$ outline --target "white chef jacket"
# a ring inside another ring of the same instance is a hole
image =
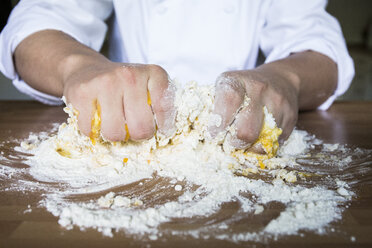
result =
[[[158,64],[168,72],[171,78],[177,78],[182,84],[193,79],[201,84],[213,84],[217,76],[224,71],[250,69],[255,67],[259,49],[261,49],[266,58],[266,63],[286,57],[292,53],[311,50],[324,54],[338,64],[338,85],[334,95],[321,105],[319,109],[327,109],[336,97],[344,93],[349,86],[354,75],[354,64],[348,53],[338,21],[325,11],[326,0],[149,0],[23,0],[14,8],[5,27],[0,36],[0,69],[5,75],[13,80],[13,84],[21,91],[46,104],[62,104],[60,99],[35,90],[25,83],[14,70],[13,53],[18,44],[29,35],[40,30],[51,29],[63,31],[82,43],[97,51],[101,48],[107,29],[107,21],[112,29],[109,35],[110,41],[109,57],[112,61],[151,64]]]

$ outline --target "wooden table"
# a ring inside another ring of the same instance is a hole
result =
[[[111,238],[105,237],[93,230],[81,231],[76,228],[70,231],[64,229],[58,225],[57,219],[44,209],[36,207],[41,197],[38,193],[6,191],[0,191],[0,247],[121,247],[136,246],[145,247],[149,244],[153,247],[188,247],[192,246],[213,247],[238,247],[242,245],[222,241],[210,240],[170,240],[166,243],[156,242],[146,244],[123,236]],[[358,197],[353,199],[351,205],[343,214],[343,219],[336,224],[338,232],[322,236],[309,232],[304,237],[290,236],[276,241],[272,241],[268,244],[255,244],[256,247],[372,247],[372,175],[371,170],[358,187]],[[337,143],[353,145],[358,147],[372,149],[372,102],[337,102],[328,112],[319,111],[300,113],[298,127],[308,131],[328,143]],[[28,137],[30,132],[37,132],[50,129],[52,123],[65,121],[66,117],[61,107],[54,107],[46,106],[36,102],[28,101],[1,101],[0,106],[0,142],[10,141]],[[5,152],[11,152],[15,142],[10,142],[1,148]],[[24,213],[29,204],[32,208],[32,213]],[[356,242],[351,242],[350,236],[356,237]],[[371,158],[366,166],[372,167]],[[249,242],[243,246],[250,246]]]

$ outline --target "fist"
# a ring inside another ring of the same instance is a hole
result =
[[[89,136],[91,130],[93,117],[98,107],[101,119],[101,133],[104,138],[110,141],[122,141],[129,138],[136,141],[147,139],[152,137],[156,130],[166,135],[174,128],[174,124],[175,112],[173,103],[174,99],[174,90],[168,79],[167,72],[159,66],[155,65],[125,64],[121,63],[106,62],[85,66],[65,79],[64,86],[64,95],[69,103],[71,103],[78,111],[78,123],[80,131],[85,135]]]
[[[298,113],[297,92],[294,86],[293,86],[283,78],[279,77],[274,77],[259,70],[247,70],[243,71],[232,71],[221,74],[216,81],[214,114],[219,115],[222,120],[221,125],[208,127],[213,138],[233,123],[236,127],[236,131],[233,137],[230,137],[230,144],[239,149],[251,148],[254,152],[264,152],[260,147],[250,147],[258,138],[263,125],[264,118],[263,107],[266,106],[268,111],[272,113],[278,126],[283,130],[280,140],[282,141],[288,138],[296,123]],[[245,97],[248,97],[249,104],[243,107]]]

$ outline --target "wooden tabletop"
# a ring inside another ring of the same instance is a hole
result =
[[[310,232],[305,233],[305,237],[295,236],[290,236],[275,241],[271,241],[267,244],[253,243],[236,244],[218,240],[170,239],[167,243],[159,242],[145,243],[140,240],[118,235],[113,238],[104,237],[95,230],[80,231],[77,227],[69,231],[59,226],[57,218],[41,207],[37,207],[42,196],[36,192],[0,190],[0,247],[121,247],[127,247],[131,246],[146,247],[150,245],[154,247],[188,247],[192,246],[209,247],[239,247],[243,246],[268,247],[372,247],[372,158],[368,157],[364,164],[369,169],[356,187],[358,196],[353,198],[351,205],[344,211],[342,220],[332,225],[338,230],[330,234],[320,235]],[[347,144],[351,146],[372,149],[372,102],[337,102],[327,111],[320,111],[304,112],[299,115],[298,128],[308,131],[327,143],[336,143]],[[31,101],[0,101],[0,145],[0,153],[11,154],[15,145],[19,140],[27,137],[32,132],[48,131],[54,122],[63,123],[67,117],[60,107],[50,107]],[[0,189],[8,188],[7,182],[0,179]],[[18,163],[10,166],[22,166],[22,160]],[[28,205],[32,207],[32,212],[27,212]],[[351,236],[355,237],[355,242],[351,241]]]

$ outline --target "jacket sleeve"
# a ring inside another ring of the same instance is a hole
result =
[[[287,57],[292,53],[300,52],[308,50],[316,51],[329,57],[337,64],[338,72],[338,81],[337,88],[332,96],[321,105],[319,109],[324,110],[328,109],[335,99],[347,90],[354,76],[354,65],[352,60],[348,53],[339,23],[336,19],[326,12],[325,8],[327,3],[327,0],[273,0],[268,10],[262,34],[260,38],[260,47],[266,57],[266,63]]]
[[[13,54],[18,44],[28,36],[36,32],[43,30],[50,29],[62,31],[82,43],[97,51],[101,48],[107,30],[107,26],[104,21],[110,16],[113,8],[112,1],[108,0],[86,0],[82,1],[76,0],[23,0],[14,8],[10,16],[6,25],[0,35],[0,70],[4,75],[12,80],[15,87],[22,92],[44,103],[54,105],[63,103],[58,97],[51,96],[33,89],[22,80],[17,73],[14,66]]]

